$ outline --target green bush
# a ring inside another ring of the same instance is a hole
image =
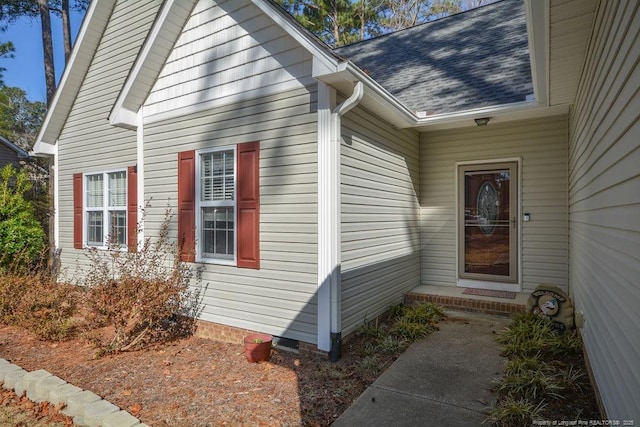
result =
[[[25,197],[25,193],[30,189],[31,185],[26,174],[22,171],[18,172],[11,164],[4,166],[0,173],[0,270],[4,271],[23,272],[28,270],[38,259],[43,252],[45,236],[42,226],[36,217],[34,207]]]
[[[437,330],[437,323],[443,316],[442,308],[430,302],[416,305],[409,306],[398,304],[391,307],[388,312],[386,318],[390,322],[368,321],[365,318],[364,325],[359,329],[358,334],[367,338],[368,342],[359,352],[365,357],[377,354],[390,355],[402,352],[412,343]]]
[[[502,401],[500,405],[492,409],[489,414],[487,421],[498,427],[528,426],[532,425],[533,421],[542,418],[542,413],[545,406],[544,403],[535,404],[528,400],[524,399],[516,399],[512,397],[508,397]]]
[[[549,320],[528,313],[524,313],[516,316],[510,325],[501,333],[496,340],[504,346],[504,355],[511,358],[524,357],[532,358],[538,355],[544,359],[552,358],[556,356],[565,356],[576,355],[580,353],[582,346],[579,336],[570,333],[560,334],[555,330]]]
[[[488,421],[498,426],[529,425],[536,419],[554,417],[558,417],[560,410],[564,411],[561,417],[578,418],[582,409],[576,402],[583,402],[583,397],[588,397],[589,381],[580,362],[581,341],[578,335],[573,333],[558,333],[549,320],[527,313],[516,316],[512,321],[498,336],[497,341],[503,345],[503,355],[509,358],[503,377],[494,381],[494,390],[497,394],[498,402],[495,408],[491,410]]]

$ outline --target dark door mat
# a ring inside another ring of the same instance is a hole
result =
[[[516,292],[505,291],[491,290],[472,288],[466,288],[463,292],[463,294],[492,297],[510,299],[516,299]]]

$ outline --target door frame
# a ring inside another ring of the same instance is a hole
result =
[[[475,288],[504,291],[521,292],[522,288],[522,157],[511,157],[509,158],[496,158],[456,162],[454,167],[455,183],[455,264],[456,287]],[[472,166],[476,165],[481,166],[489,164],[503,164],[506,163],[515,163],[517,168],[516,173],[517,182],[515,188],[515,195],[509,195],[516,198],[517,213],[516,217],[516,282],[507,282],[460,278],[461,248],[460,237],[462,224],[460,224],[461,218],[460,211],[460,193],[462,190],[460,187],[459,170],[461,166]]]

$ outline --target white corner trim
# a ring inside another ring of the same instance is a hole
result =
[[[137,240],[138,250],[141,250],[144,244],[144,210],[145,206],[144,179],[144,128],[143,124],[144,118],[144,108],[141,108],[137,116],[137,127],[136,138],[137,158],[136,162],[137,174],[137,203],[138,233]]]
[[[53,205],[54,213],[54,246],[57,250],[60,246],[60,227],[59,204],[59,165],[58,144],[52,147],[54,148],[53,159],[53,191],[54,207]]]

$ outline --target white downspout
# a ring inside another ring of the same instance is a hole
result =
[[[333,199],[331,203],[332,211],[330,217],[332,222],[330,227],[333,234],[331,240],[333,244],[330,253],[331,276],[330,281],[330,338],[331,342],[329,358],[333,363],[341,358],[341,348],[342,344],[341,335],[342,330],[341,323],[341,276],[340,272],[341,266],[341,151],[341,117],[357,105],[361,100],[364,94],[364,84],[358,80],[355,85],[352,95],[334,108],[331,114],[331,155],[332,171],[330,184],[331,188],[330,192]]]

